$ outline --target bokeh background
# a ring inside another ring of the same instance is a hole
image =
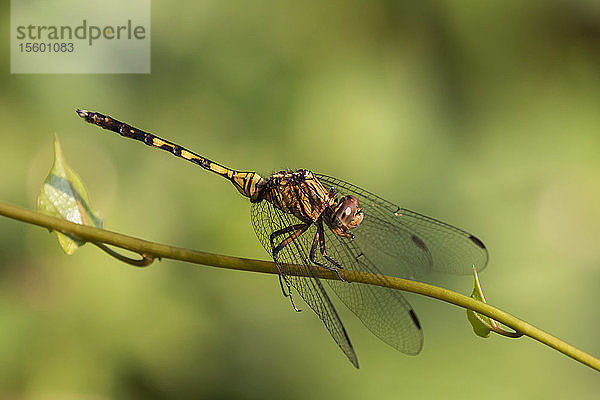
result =
[[[0,200],[30,208],[52,162],[52,134],[59,134],[68,163],[82,176],[108,229],[178,246],[242,257],[267,258],[250,226],[248,202],[226,182],[190,164],[83,123],[73,112],[77,106],[100,111],[168,138],[232,167],[268,173],[284,168],[308,168],[349,180],[401,205],[462,227],[482,238],[490,250],[490,265],[480,276],[488,301],[594,354],[599,356],[600,230],[600,2],[589,0],[459,2],[455,1],[209,2],[152,2],[152,73],[148,75],[10,75],[8,53],[9,6],[5,2],[0,9],[5,40],[0,42],[0,119],[2,123]],[[599,374],[532,340],[475,337],[461,308],[408,294],[425,328],[425,347],[418,357],[404,356],[374,338],[349,311],[339,307],[362,366],[355,371],[310,310],[296,314],[281,294],[276,276],[216,269],[166,260],[145,269],[129,268],[88,245],[69,257],[58,248],[55,237],[42,229],[4,218],[0,220],[0,399],[122,399],[213,398],[219,399],[510,398],[595,399],[600,387]],[[471,277],[448,277],[446,286],[470,294]]]

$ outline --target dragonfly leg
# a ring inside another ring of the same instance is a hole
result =
[[[323,268],[336,272],[337,276],[342,281],[346,281],[340,276],[339,269],[343,268],[334,260],[327,255],[325,249],[325,243],[324,236],[322,220],[317,223],[317,232],[314,237],[313,242],[311,249],[309,258],[312,263]],[[328,261],[334,266],[331,266],[317,261],[315,255],[317,247],[318,245],[321,251],[321,255]]]
[[[285,274],[282,270],[277,262],[276,256],[275,255],[274,260],[276,263],[278,270],[278,274],[280,286],[284,297],[289,297],[293,308],[296,312],[301,312],[302,310],[297,308],[294,302],[293,297],[291,291],[291,285]],[[287,293],[286,290],[286,286],[287,288]],[[284,288],[284,284],[285,282],[285,286]]]
[[[272,256],[275,262],[277,258],[280,251],[286,246],[298,237],[303,233],[309,228],[310,224],[304,223],[300,224],[291,225],[285,228],[278,230],[274,232],[270,235],[270,241],[272,252]],[[295,231],[276,246],[275,246],[274,242],[275,238],[284,234]]]
[[[285,281],[288,288],[288,292],[290,301],[293,308],[295,312],[301,312],[302,310],[298,308],[297,307],[294,302],[294,300],[291,291],[291,286],[287,278],[283,274],[283,280]]]
[[[319,245],[321,253],[322,256],[333,265],[337,268],[339,269],[343,269],[343,267],[332,258],[328,256],[327,252],[326,251],[325,236],[323,230],[324,230],[322,222],[319,222],[317,230],[319,234]]]
[[[283,284],[284,283],[282,278],[283,274],[283,273],[278,267],[279,272],[278,274],[280,286],[284,297],[288,297],[288,292],[286,292],[286,291]],[[286,281],[286,287],[287,285],[287,279]],[[288,286],[288,290],[289,292],[289,288]]]
[[[291,285],[285,273],[280,266],[278,262],[278,256],[282,249],[297,238],[309,228],[310,224],[306,223],[302,224],[298,224],[292,225],[274,232],[270,236],[270,242],[272,250],[272,256],[277,266],[279,274],[279,280],[282,291],[285,297],[289,296],[292,306],[295,311],[299,312],[302,310],[297,308],[294,302],[291,290]],[[275,247],[275,238],[292,231],[294,232],[282,241]],[[285,287],[288,289],[286,293]]]
[[[291,303],[293,308],[296,312],[301,312],[302,310],[296,307],[295,303],[294,302],[291,290],[291,285],[289,281],[285,275],[280,269],[279,271],[279,280],[280,284],[284,297],[289,297]],[[284,287],[284,283],[285,283],[285,287],[287,287],[287,293]]]

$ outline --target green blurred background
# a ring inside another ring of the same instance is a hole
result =
[[[10,75],[7,40],[1,41],[0,114],[2,125],[0,200],[30,208],[52,161],[52,135],[58,132],[68,162],[83,178],[108,229],[174,245],[241,257],[267,258],[250,226],[249,205],[228,183],[192,165],[83,123],[73,111],[78,107],[103,112],[177,142],[232,167],[268,173],[284,168],[303,167],[349,180],[403,206],[441,219],[475,233],[487,244],[492,258],[481,278],[488,301],[593,354],[599,355],[600,247],[600,4],[596,1],[503,1],[483,2],[433,1],[415,2],[217,2],[152,2],[152,73],[148,75]],[[418,357],[405,356],[375,339],[347,309],[339,308],[361,361],[361,370],[353,369],[312,312],[293,313],[274,276],[215,269],[165,260],[143,270],[123,265],[90,245],[67,257],[46,230],[3,218],[0,224],[0,398],[32,399],[185,398],[247,399],[482,398],[597,398],[600,380],[595,372],[530,339],[475,338],[461,308],[408,294],[425,328],[425,347]],[[465,294],[471,291],[470,277],[450,277],[444,284]],[[3,5],[1,15],[6,39],[10,17],[8,3]]]

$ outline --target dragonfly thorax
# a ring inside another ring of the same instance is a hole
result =
[[[263,191],[262,198],[268,201],[281,210],[295,216],[303,222],[308,223],[312,223],[318,220],[326,208],[332,205],[332,200],[330,194],[314,176],[312,172],[304,169],[300,169],[296,171],[285,170],[275,173],[268,180],[264,186]]]
[[[360,225],[363,218],[363,212],[356,197],[352,196],[344,196],[338,201],[334,191],[326,189],[310,170],[301,169],[296,171],[287,170],[278,172],[272,175],[264,186],[262,198],[270,202],[279,209],[295,216],[304,223],[314,223],[320,219],[337,235],[345,237],[353,237],[348,231]]]

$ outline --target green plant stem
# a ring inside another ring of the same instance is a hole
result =
[[[143,259],[166,258],[221,268],[276,274],[278,273],[276,265],[272,262],[227,256],[197,251],[160,244],[97,228],[74,223],[0,202],[0,215],[71,235],[96,244],[101,243],[111,245],[140,254]],[[419,282],[388,276],[385,282],[371,274],[340,269],[340,274],[346,281],[377,285],[414,293],[444,301],[476,312],[487,316],[568,356],[600,372],[600,360],[586,353],[510,314],[490,305],[461,294],[442,288]],[[339,279],[334,272],[318,267],[313,269],[319,278],[330,279]]]

